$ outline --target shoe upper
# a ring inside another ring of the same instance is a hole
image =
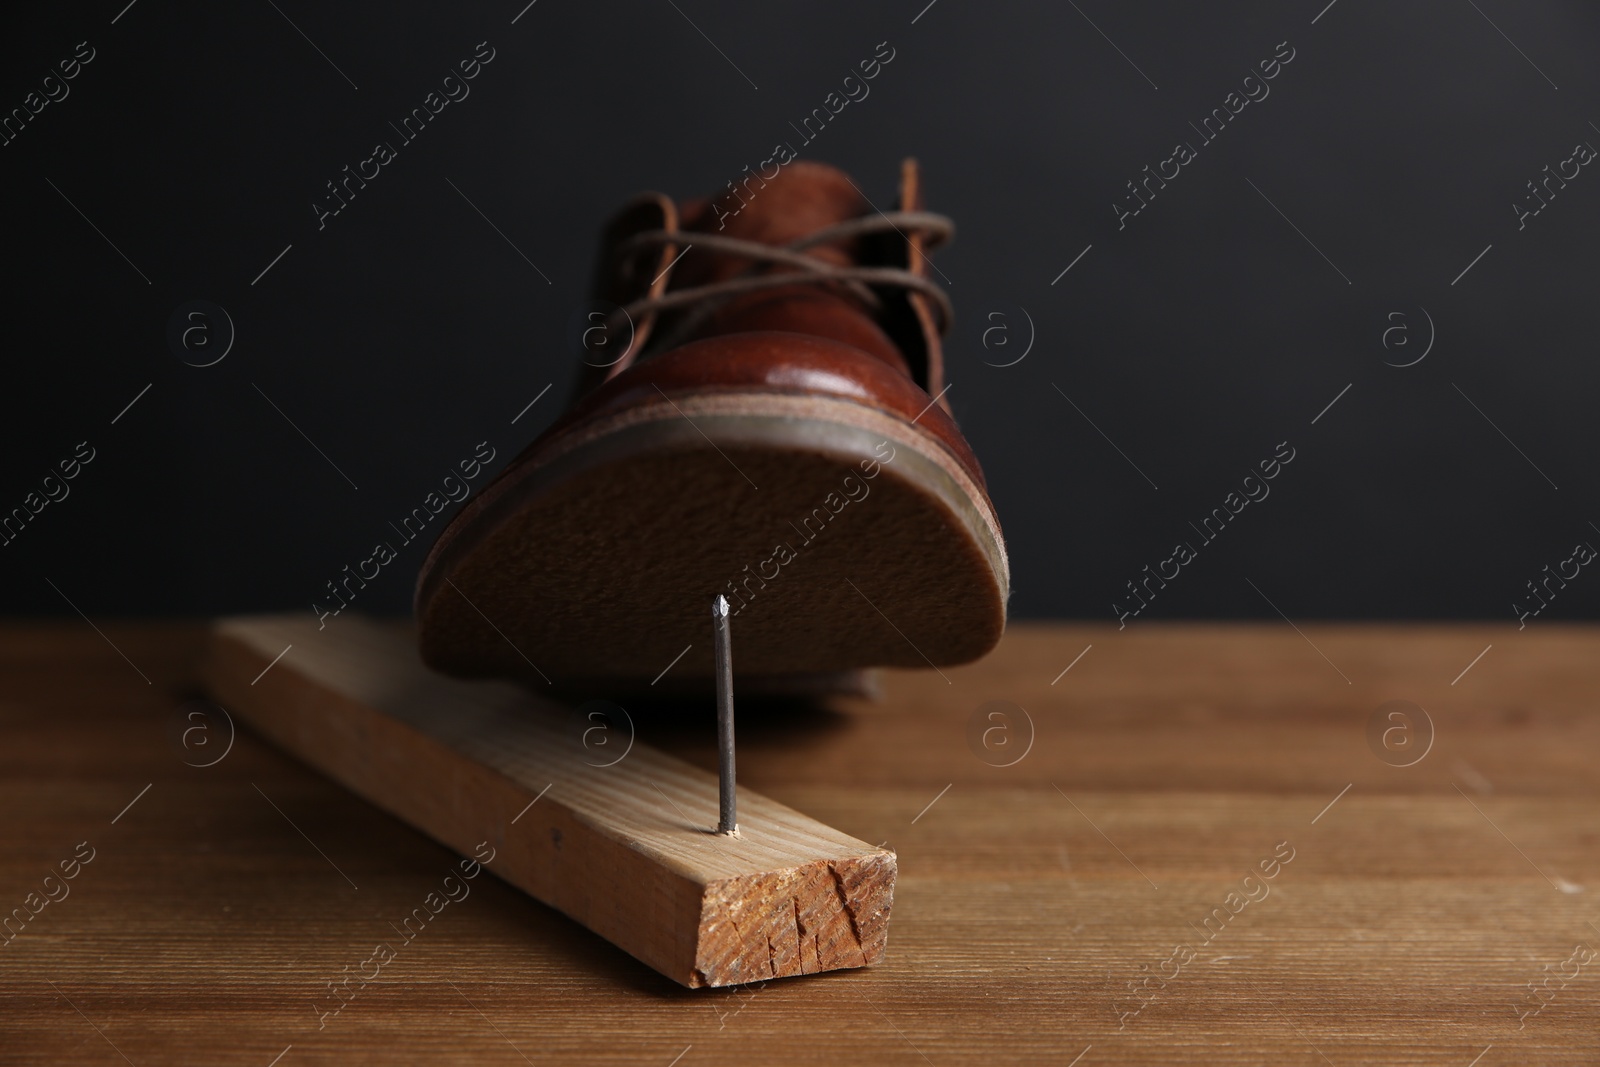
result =
[[[625,354],[601,364],[586,360],[571,407],[544,436],[549,439],[585,420],[667,395],[714,390],[755,390],[832,395],[881,408],[916,422],[951,453],[980,487],[985,485],[981,467],[953,420],[945,392],[940,309],[926,292],[894,286],[874,287],[863,299],[860,288],[807,277],[796,268],[695,245],[723,237],[781,248],[839,224],[881,214],[842,170],[819,163],[795,160],[768,181],[754,175],[722,196],[675,202],[660,194],[643,194],[623,208],[605,229],[593,290],[605,301],[625,307],[653,294],[672,294],[725,283],[759,272],[794,279],[793,283],[712,299],[688,310],[649,311],[625,325]],[[808,247],[803,254],[833,268],[869,267],[926,278],[929,237],[918,229],[890,224],[886,231]],[[915,160],[902,164],[898,211],[921,212],[920,177]],[[653,243],[638,243],[642,234],[659,235]]]

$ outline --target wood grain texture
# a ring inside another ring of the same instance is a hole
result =
[[[0,1058],[9,1064],[124,1063],[207,1063],[265,1066],[315,1063],[670,1064],[836,1063],[840,1049],[881,1064],[1118,1064],[1427,1065],[1600,1063],[1600,969],[1565,965],[1578,945],[1600,949],[1599,632],[1585,627],[1306,625],[1129,626],[1013,626],[995,655],[966,668],[888,674],[885,701],[739,720],[740,777],[749,787],[898,855],[893,950],[874,968],[728,989],[684,990],[572,921],[495,879],[479,878],[337,1015],[318,1028],[330,981],[357,967],[458,863],[456,855],[241,728],[229,755],[207,768],[179,741],[203,628],[98,623],[154,685],[149,686],[96,632],[78,622],[0,630],[0,913],[17,906],[85,839],[97,857],[0,952]],[[1422,705],[1437,728],[1433,750],[1412,768],[1388,767],[1367,748],[1366,723],[1378,705],[1399,698]],[[1030,753],[1012,768],[988,767],[966,745],[969,718],[992,699],[1024,707],[1037,733]],[[640,739],[708,772],[715,767],[713,725],[640,716]],[[1284,840],[1296,851],[1260,898],[1210,936],[1205,921]],[[1183,943],[1197,955],[1163,967]]]
[[[893,894],[895,857],[747,789],[739,791],[738,835],[716,834],[719,785],[716,777],[637,742],[624,722],[599,725],[505,683],[455,681],[426,669],[407,637],[355,616],[329,631],[298,615],[224,620],[215,629],[204,671],[208,691],[256,730],[354,792],[466,856],[495,856],[488,868],[686,987],[723,986],[873,964],[883,956]]]

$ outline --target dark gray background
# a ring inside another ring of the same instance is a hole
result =
[[[6,613],[70,613],[64,595],[91,617],[303,608],[485,438],[507,459],[556,416],[576,370],[567,324],[584,299],[597,225],[637,189],[706,194],[755,164],[884,40],[896,58],[802,155],[842,166],[887,207],[901,156],[921,158],[931,207],[957,219],[958,239],[937,258],[959,310],[949,356],[953,407],[985,466],[1013,556],[1015,614],[1111,618],[1111,602],[1283,440],[1298,458],[1140,618],[1277,616],[1249,581],[1291,617],[1511,617],[1525,583],[1599,535],[1592,411],[1600,370],[1593,357],[1600,175],[1588,167],[1520,232],[1512,204],[1581,140],[1600,145],[1596,63],[1600,13],[1591,4],[1455,0],[1197,4],[910,2],[752,5],[706,0],[617,4],[526,2],[341,6],[250,0],[228,5],[115,0],[9,14],[0,103],[8,111],[83,39],[98,55],[1,155],[7,271],[0,510],[10,510],[82,439],[98,457],[1,555]],[[311,202],[483,40],[494,63],[320,233]],[[1296,51],[1270,88],[1120,233],[1112,206],[1145,164],[1154,165],[1284,40]],[[206,370],[180,363],[164,336],[173,309],[194,298],[225,306],[238,332],[229,357]],[[355,603],[371,611],[405,610],[423,547],[413,544]],[[1538,620],[1595,616],[1600,578],[1580,574]],[[1411,347],[1384,350],[1391,312],[1405,313]],[[1425,307],[1438,333],[1427,359],[1400,370],[1426,342]]]

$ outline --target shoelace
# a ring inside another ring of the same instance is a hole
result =
[[[657,348],[686,333],[730,298],[753,291],[803,284],[839,285],[849,290],[874,311],[880,310],[883,302],[869,286],[892,287],[918,292],[930,299],[937,310],[939,333],[948,331],[954,311],[947,294],[933,282],[902,267],[839,267],[803,253],[806,248],[852,240],[862,236],[893,231],[905,237],[908,231],[925,235],[929,251],[948,240],[955,231],[950,218],[929,212],[897,211],[862,217],[822,229],[782,246],[722,235],[683,231],[650,230],[634,235],[620,245],[617,252],[624,255],[643,248],[682,244],[756,261],[745,273],[727,280],[644,296],[629,303],[619,312],[632,321],[667,310],[690,309],[667,338],[653,339],[652,348]],[[765,264],[795,267],[799,272],[757,273]]]

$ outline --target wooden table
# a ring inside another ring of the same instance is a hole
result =
[[[1600,836],[1596,823],[1600,634],[1587,628],[1256,625],[1014,626],[998,653],[970,668],[886,675],[886,700],[739,723],[739,780],[851,834],[898,850],[900,877],[883,965],[729,990],[685,990],[491,876],[479,878],[335,1017],[318,1018],[332,979],[357,966],[452,869],[453,855],[240,730],[225,757],[226,724],[185,718],[201,627],[104,625],[105,639],[82,624],[8,626],[0,643],[0,910],[23,908],[28,920],[0,952],[0,1059],[9,1064],[598,1063],[911,1063],[1542,1064],[1600,1063]],[[1425,707],[1436,737],[1420,763],[1391,767],[1424,730],[1369,746],[1368,719],[1391,699]],[[701,727],[641,717],[640,737],[709,769],[715,762],[709,710]],[[990,766],[1021,751],[1025,724],[970,747],[968,721],[989,700],[1025,708],[1036,737],[1020,763]]]

